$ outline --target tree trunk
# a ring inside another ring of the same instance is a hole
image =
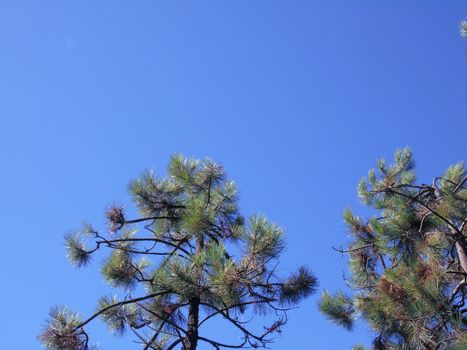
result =
[[[188,313],[188,327],[186,336],[183,343],[184,347],[184,350],[196,350],[197,346],[198,338],[198,334],[199,312],[199,298],[192,298],[190,301]]]
[[[453,239],[455,239],[455,247],[461,269],[464,273],[467,273],[467,250],[465,242],[465,237],[461,236],[463,234],[461,233],[460,232],[460,236],[457,231],[451,227],[450,229]]]
[[[462,272],[467,273],[467,254],[465,240],[464,236],[456,239],[455,246],[459,264]],[[451,296],[451,302],[454,300],[458,292],[462,290],[467,284],[467,278],[464,274],[464,277],[458,284],[454,289]],[[452,234],[456,237],[456,232],[451,229]]]
[[[455,244],[456,251],[458,256],[460,265],[464,273],[467,273],[467,256],[466,249],[463,243],[464,243],[463,240],[457,240]]]
[[[199,310],[200,302],[200,292],[198,291],[196,296],[191,298],[189,301],[188,318],[188,322],[187,333],[183,341],[183,350],[196,350],[198,341]],[[197,253],[201,252],[204,246],[204,238],[202,234],[197,236],[196,247],[196,251]],[[196,282],[199,286],[201,279],[202,271],[198,269],[194,271],[196,278]]]

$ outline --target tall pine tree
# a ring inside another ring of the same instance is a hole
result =
[[[377,168],[369,171],[368,177],[358,184],[358,194],[363,203],[373,209],[375,215],[367,220],[355,215],[349,210],[344,211],[344,219],[349,229],[351,239],[347,249],[336,249],[349,257],[350,278],[346,282],[353,291],[353,296],[341,292],[331,295],[325,291],[319,304],[321,311],[332,321],[348,329],[352,328],[356,317],[360,316],[369,324],[376,334],[372,349],[422,349],[426,350],[443,349],[467,349],[467,307],[464,302],[467,289],[467,249],[466,245],[467,223],[467,206],[466,171],[462,163],[449,167],[442,176],[436,176],[430,184],[416,184],[412,154],[408,149],[396,152],[394,164],[388,166],[384,160],[377,161]],[[359,345],[354,349],[364,349]]]
[[[302,267],[283,280],[276,273],[279,257],[284,247],[283,229],[259,215],[244,220],[237,206],[237,191],[233,182],[226,179],[222,166],[209,160],[201,162],[177,155],[171,158],[167,178],[158,178],[151,172],[130,183],[130,190],[140,214],[138,218],[129,219],[122,207],[114,206],[107,211],[108,232],[102,233],[88,224],[79,232],[65,237],[69,261],[79,267],[89,265],[94,254],[103,249],[111,251],[100,270],[112,287],[122,290],[123,298],[104,296],[99,300],[96,313],[85,319],[63,307],[52,309],[48,323],[39,337],[45,348],[53,350],[86,350],[92,348],[86,328],[89,323],[98,317],[105,321],[110,331],[117,335],[130,330],[144,349],[174,349],[195,350],[202,342],[215,349],[253,347],[265,347],[272,341],[272,337],[286,322],[288,309],[315,291],[317,280],[307,268]],[[226,344],[224,340],[209,338],[203,334],[203,326],[216,317],[221,318],[239,333],[239,343]],[[239,316],[248,312],[264,315],[271,314],[275,320],[255,333]],[[227,251],[227,247],[233,247],[235,255]]]

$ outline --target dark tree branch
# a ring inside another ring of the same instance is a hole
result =
[[[142,297],[131,299],[125,300],[108,306],[100,310],[84,321],[75,327],[75,331],[76,330],[80,328],[83,327],[97,317],[103,313],[115,307],[123,306],[124,305],[134,303],[152,298],[166,294],[170,292],[171,291],[164,291],[160,292],[147,295]]]

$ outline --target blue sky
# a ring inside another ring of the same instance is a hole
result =
[[[36,338],[52,304],[65,304],[87,316],[94,310],[97,298],[111,290],[99,277],[97,266],[80,271],[67,264],[63,247],[63,233],[78,228],[83,218],[103,228],[103,212],[112,202],[130,206],[126,185],[148,167],[163,175],[170,155],[175,152],[202,158],[208,156],[223,163],[231,178],[236,181],[241,193],[241,206],[245,214],[263,213],[287,229],[287,249],[281,262],[284,273],[301,263],[309,264],[320,278],[320,289],[335,290],[344,286],[341,276],[346,262],[330,248],[346,242],[346,232],[340,214],[345,207],[352,206],[361,214],[367,211],[357,201],[355,185],[381,155],[389,159],[397,148],[409,145],[415,153],[420,181],[428,181],[454,162],[466,159],[467,108],[466,103],[467,41],[458,38],[458,24],[467,14],[466,1],[163,1],[54,1],[0,0],[0,122],[2,250],[0,263],[3,279],[0,291],[2,346],[9,349],[39,349]],[[352,333],[329,324],[316,310],[317,294],[290,313],[290,321],[272,349],[348,349],[356,342],[368,343],[372,333],[362,324]],[[105,349],[139,349],[132,341],[112,338],[100,322],[91,328],[92,338]],[[211,331],[223,335],[226,327],[213,325]]]

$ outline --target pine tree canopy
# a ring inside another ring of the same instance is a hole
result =
[[[113,206],[105,214],[108,221],[108,229],[104,234],[87,224],[79,232],[65,236],[67,255],[71,263],[78,267],[87,266],[98,251],[105,250],[109,252],[101,268],[102,277],[124,297],[104,296],[99,299],[95,314],[85,319],[64,307],[52,309],[49,319],[39,339],[46,348],[52,350],[85,350],[93,348],[85,327],[98,317],[106,323],[109,331],[117,335],[130,331],[143,349],[164,350],[178,349],[193,350],[202,342],[202,348],[223,348],[266,347],[287,320],[287,311],[301,300],[314,292],[317,286],[317,280],[309,269],[302,266],[288,277],[280,278],[276,273],[279,258],[284,246],[283,229],[262,216],[254,216],[245,220],[239,212],[237,191],[234,183],[227,179],[222,166],[210,160],[200,161],[188,159],[176,154],[171,158],[166,179],[157,177],[151,172],[147,172],[140,178],[131,182],[129,188],[134,202],[140,214],[138,218],[128,219],[123,207]],[[203,326],[217,318],[221,318],[238,333],[238,343],[226,343],[221,339],[211,339],[203,335]],[[270,314],[274,319],[272,323],[252,330],[247,320],[252,318],[241,316],[246,313],[265,315]]]
[[[462,162],[451,166],[440,176],[435,177],[430,184],[415,184],[414,162],[409,149],[396,152],[394,164],[388,166],[384,160],[377,161],[377,168],[370,171],[367,178],[362,180],[358,186],[359,198],[376,214],[367,220],[357,216],[350,210],[344,210],[344,220],[348,227],[350,235],[350,243],[346,249],[335,249],[349,257],[350,278],[346,282],[354,293],[348,296],[342,292],[332,295],[325,292],[319,304],[320,310],[333,322],[351,330],[356,317],[360,316],[368,323],[375,333],[372,349],[421,349],[425,350],[444,349],[467,350],[467,307],[464,302],[467,289],[467,250],[466,246],[467,206],[466,171]]]

